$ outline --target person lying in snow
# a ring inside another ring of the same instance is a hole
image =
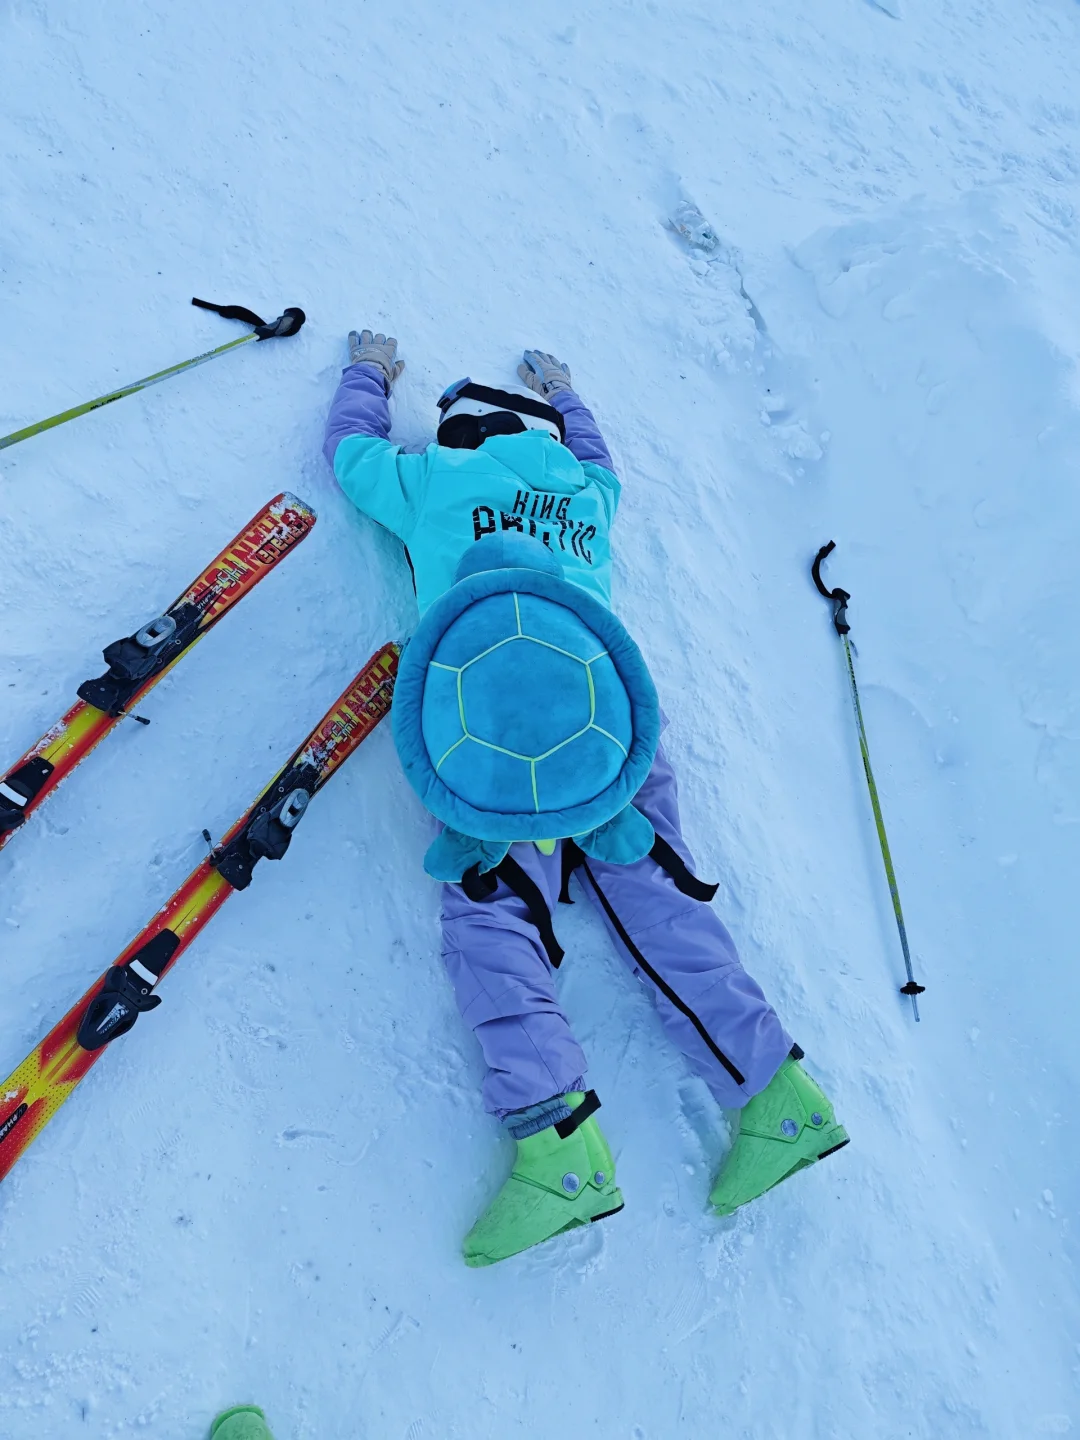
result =
[[[394,339],[367,330],[349,335],[350,358],[329,412],[324,451],[348,499],[404,542],[422,619],[403,653],[392,713],[396,745],[409,781],[443,826],[424,860],[427,871],[442,882],[443,957],[462,1015],[479,1040],[488,1068],[483,1100],[517,1144],[512,1174],[463,1242],[468,1266],[491,1265],[572,1227],[612,1215],[623,1207],[612,1155],[595,1117],[599,1102],[586,1083],[586,1060],[556,996],[553,971],[562,957],[550,916],[575,871],[631,971],[649,985],[667,1034],[702,1074],[720,1106],[740,1111],[740,1130],[708,1198],[717,1215],[726,1215],[849,1141],[826,1095],[799,1063],[803,1055],[741,963],[731,937],[708,903],[716,889],[699,881],[680,831],[675,776],[659,742],[661,724],[656,694],[639,651],[610,608],[610,535],[621,488],[595,419],[572,388],[569,369],[547,353],[527,350],[518,371],[524,386],[493,387],[460,380],[441,396],[437,440],[419,455],[391,444],[388,397],[403,368]]]

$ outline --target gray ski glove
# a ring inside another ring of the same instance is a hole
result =
[[[373,335],[372,330],[366,329],[358,334],[355,330],[349,332],[348,343],[351,364],[363,363],[375,366],[382,370],[387,396],[404,368],[404,361],[396,359],[398,340],[380,333]]]
[[[555,392],[572,389],[572,383],[569,368],[550,353],[533,350],[525,350],[523,356],[523,363],[518,366],[517,373],[527,386],[545,399],[549,399]]]

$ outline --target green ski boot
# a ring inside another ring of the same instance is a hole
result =
[[[750,1100],[740,1112],[740,1130],[708,1198],[716,1214],[725,1217],[795,1173],[847,1144],[850,1137],[836,1121],[833,1106],[816,1082],[789,1056],[765,1089]]]
[[[273,1440],[262,1410],[252,1405],[240,1405],[222,1412],[213,1421],[210,1432],[210,1440]]]
[[[517,1141],[517,1158],[510,1177],[465,1239],[463,1249],[466,1264],[472,1268],[494,1264],[572,1228],[607,1217],[623,1208],[623,1197],[615,1182],[613,1156],[592,1113],[598,1103],[589,1091],[590,1105],[586,1117],[565,1137],[558,1133],[574,1123],[573,1117]],[[587,1098],[582,1091],[565,1095],[567,1103],[575,1112]]]

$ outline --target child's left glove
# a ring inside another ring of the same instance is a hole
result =
[[[380,333],[373,335],[372,330],[366,329],[359,333],[354,330],[349,332],[348,343],[351,364],[363,363],[375,366],[382,371],[387,395],[391,392],[393,386],[405,367],[404,361],[396,359],[398,340]]]

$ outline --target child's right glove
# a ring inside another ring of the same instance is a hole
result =
[[[388,396],[404,368],[404,361],[396,359],[398,340],[380,333],[373,335],[372,330],[366,329],[359,334],[354,330],[349,332],[348,341],[350,364],[363,363],[375,366],[382,371],[386,392]]]
[[[523,363],[518,366],[517,373],[527,386],[545,399],[549,399],[551,395],[559,391],[573,389],[569,368],[550,353],[533,350],[525,350],[523,356]]]

